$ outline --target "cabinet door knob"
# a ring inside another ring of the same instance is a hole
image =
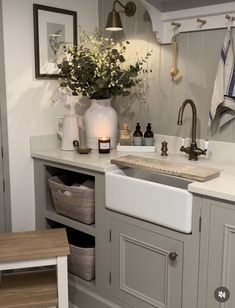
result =
[[[179,255],[175,252],[170,252],[168,256],[169,256],[169,258],[171,261],[175,261],[178,256]]]

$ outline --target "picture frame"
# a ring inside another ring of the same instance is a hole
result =
[[[51,7],[37,4],[33,4],[34,35],[34,44],[35,66],[35,79],[58,79],[59,75],[59,71],[57,67],[57,63],[58,57],[64,52],[64,47],[70,45],[77,46],[77,12],[54,7]]]

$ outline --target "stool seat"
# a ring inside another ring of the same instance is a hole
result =
[[[64,228],[58,229],[52,229],[36,231],[22,232],[0,234],[0,263],[4,262],[15,261],[29,260],[45,258],[49,257],[62,256],[67,256],[69,253],[69,247],[66,232]]]
[[[43,307],[50,306],[57,303],[59,308],[68,308],[68,284],[67,261],[67,256],[69,253],[69,246],[65,229],[52,229],[36,231],[0,234],[0,271],[12,269],[17,269],[56,265],[57,279],[53,285],[53,275],[46,273],[26,273],[21,274],[17,273],[13,275],[3,275],[0,287],[0,307],[41,307],[43,302]],[[17,299],[17,305],[12,304],[9,295],[13,293]]]

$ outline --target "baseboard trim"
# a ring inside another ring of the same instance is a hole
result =
[[[69,284],[69,298],[72,305],[71,308],[80,308],[78,307],[87,308],[121,308],[121,307],[106,299],[87,289],[83,287],[82,286],[70,281]]]
[[[79,308],[79,307],[71,303],[69,303],[69,308]]]

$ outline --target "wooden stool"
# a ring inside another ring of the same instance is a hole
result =
[[[0,286],[0,307],[20,307],[24,308],[33,307],[49,307],[58,305],[59,308],[68,308],[68,284],[67,261],[67,256],[69,253],[69,247],[65,229],[48,229],[50,230],[24,232],[4,234],[0,234],[0,271],[15,269],[38,267],[55,265],[57,272],[57,282],[55,271],[43,271],[45,272],[35,271],[27,272],[20,274],[16,273],[7,275],[2,275],[2,280]]]

